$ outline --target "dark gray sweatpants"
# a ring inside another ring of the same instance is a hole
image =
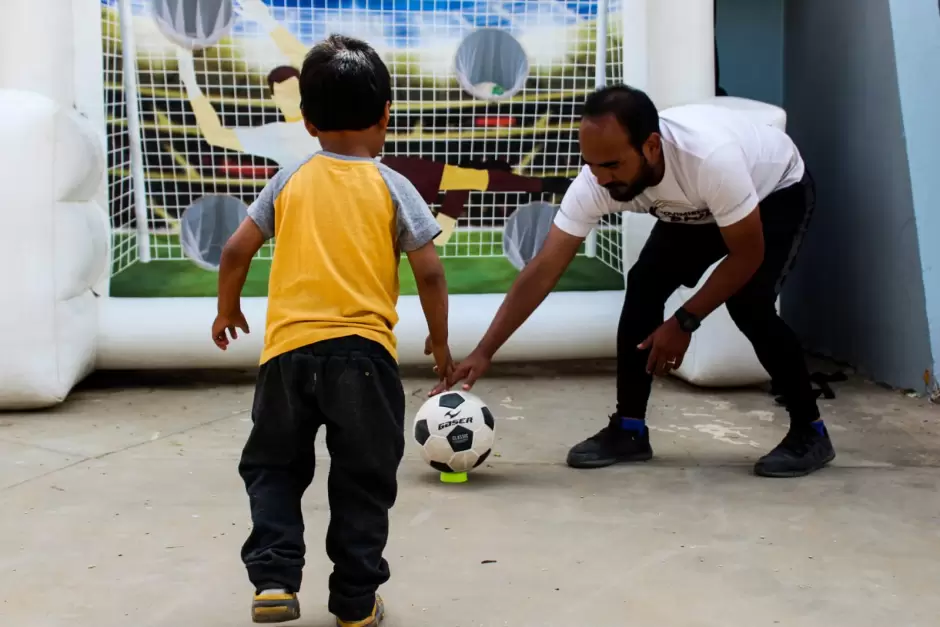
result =
[[[388,536],[390,510],[397,497],[397,470],[404,451],[404,396],[397,363],[381,345],[356,335],[317,343],[283,354],[263,364],[258,376],[252,414],[253,427],[238,466],[249,496],[253,529],[242,550],[242,558],[255,589],[276,587],[299,591],[305,559],[304,524],[300,500],[314,477],[314,440],[320,426],[326,426],[326,442],[331,461],[328,482],[330,521],[326,538],[327,554],[335,566],[330,578],[329,610],[344,620],[365,617],[372,611],[376,589],[390,578],[389,567],[383,555]]]

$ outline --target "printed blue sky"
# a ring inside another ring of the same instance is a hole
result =
[[[513,2],[466,0],[265,0],[273,16],[285,25],[302,41],[311,43],[338,29],[355,30],[357,35],[383,39],[372,44],[385,48],[418,48],[425,37],[460,37],[477,28],[500,28],[515,33],[552,26],[556,27],[571,26],[596,16],[599,1],[564,2],[557,0],[529,0]],[[256,35],[256,27],[252,22],[237,20],[233,35]],[[142,16],[149,14],[153,0],[132,0],[134,14]],[[610,0],[607,11],[617,9],[620,0]],[[115,6],[118,0],[101,0],[104,5]]]

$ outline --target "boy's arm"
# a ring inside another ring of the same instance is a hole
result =
[[[248,216],[229,239],[223,248],[219,267],[217,317],[212,326],[212,338],[219,348],[225,350],[229,341],[224,332],[227,328],[233,339],[238,338],[234,329],[239,328],[248,333],[248,325],[241,311],[240,298],[252,260],[264,243],[274,235],[274,202],[284,182],[283,170],[271,180],[248,210]]]
[[[442,361],[446,362],[448,355],[444,353],[448,348],[448,296],[446,278],[443,266],[432,240],[421,247],[406,253],[416,281],[419,297],[428,325],[432,351],[440,367]]]
[[[267,239],[252,218],[246,218],[225,245],[222,252],[219,270],[218,289],[218,315],[231,316],[240,312],[240,300],[241,292],[245,283],[252,259],[256,255]]]
[[[420,300],[427,320],[433,352],[440,376],[446,376],[451,363],[448,341],[448,297],[444,267],[432,242],[442,231],[428,206],[412,183],[402,175],[379,163],[379,168],[389,188],[397,214],[397,231],[399,247],[407,256],[415,278]]]

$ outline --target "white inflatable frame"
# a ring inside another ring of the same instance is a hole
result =
[[[214,298],[133,299],[108,297],[111,245],[107,192],[100,0],[5,0],[0,28],[0,216],[3,226],[0,250],[0,290],[4,295],[0,318],[0,409],[39,408],[63,402],[75,384],[95,369],[237,368],[256,366],[262,343],[266,298],[246,298],[242,303],[253,332],[222,353],[209,340],[209,326],[215,314]],[[773,124],[785,125],[784,111],[761,103],[714,96],[713,0],[623,0],[624,13],[635,49],[624,55],[624,81],[647,90],[661,108],[710,100],[747,111]],[[497,356],[503,361],[614,357],[622,291],[581,293],[553,293]],[[705,320],[678,375],[697,385],[744,385],[767,381],[767,375],[723,308]],[[502,301],[503,294],[451,296],[451,335],[455,355],[466,355],[478,341]],[[422,351],[426,327],[417,296],[400,298],[401,323],[397,329],[403,364],[428,363]],[[623,234],[624,268],[630,268],[645,240],[653,218],[643,215],[625,216]],[[667,316],[689,295],[690,290],[679,290],[667,306]]]

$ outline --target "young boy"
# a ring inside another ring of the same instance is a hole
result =
[[[249,496],[253,529],[241,552],[256,593],[252,608],[253,622],[283,622],[300,617],[298,599],[305,553],[301,498],[314,475],[314,439],[319,427],[324,425],[331,463],[327,486],[331,515],[325,542],[334,567],[330,580],[329,609],[341,627],[378,627],[385,609],[375,590],[389,579],[389,567],[382,554],[388,538],[389,511],[397,497],[397,471],[404,449],[404,394],[397,364],[395,327],[401,250],[408,255],[427,320],[437,372],[443,378],[452,370],[447,327],[448,300],[444,271],[432,241],[441,231],[428,206],[406,178],[375,161],[385,141],[392,97],[389,71],[374,50],[361,40],[334,35],[309,50],[300,77],[305,126],[320,140],[323,150],[274,176],[251,207],[247,218],[225,246],[220,265],[218,315],[212,327],[212,338],[221,349],[248,327],[240,308],[240,294],[253,256],[270,237],[277,237],[270,274],[266,334],[252,411],[253,428],[238,466]]]

